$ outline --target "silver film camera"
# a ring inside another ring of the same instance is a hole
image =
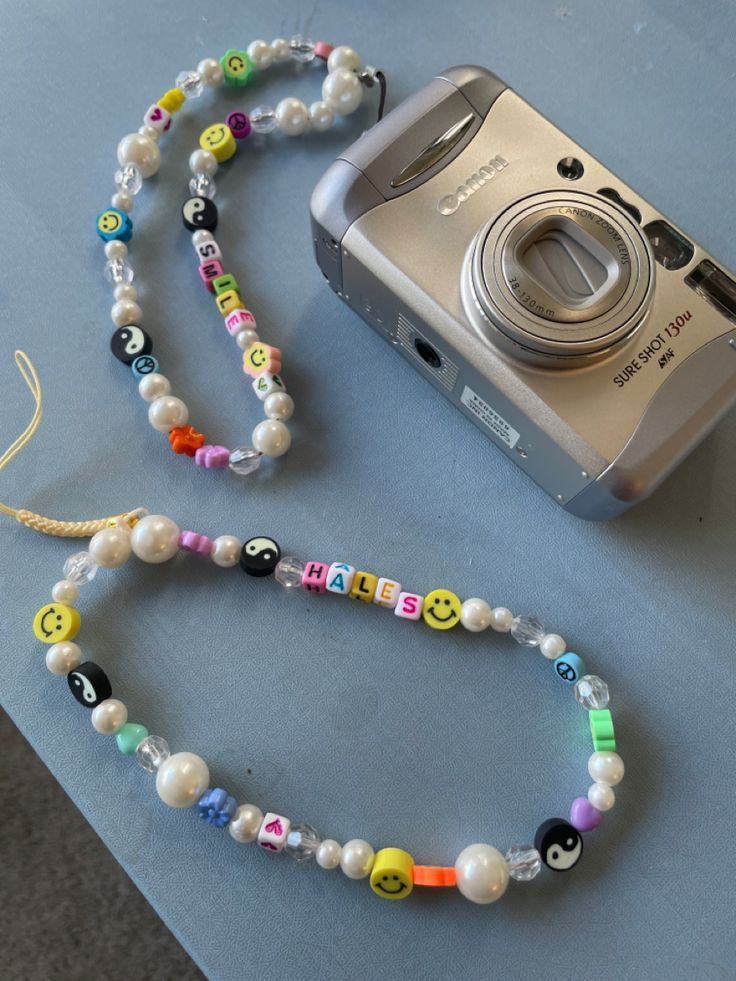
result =
[[[313,237],[318,264],[333,290],[568,512],[589,519],[608,519],[649,495],[736,401],[736,282],[704,250],[489,71],[472,65],[449,69],[395,109],[343,153],[322,176],[311,199]]]

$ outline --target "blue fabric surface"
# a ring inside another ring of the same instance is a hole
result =
[[[3,135],[0,387],[6,441],[23,429],[30,401],[11,359],[15,346],[27,349],[44,380],[46,416],[36,441],[0,477],[1,500],[72,520],[144,505],[204,533],[271,534],[293,555],[351,563],[393,576],[420,592],[439,585],[538,615],[608,680],[627,777],[576,871],[511,885],[502,902],[473,906],[452,890],[418,893],[405,903],[380,902],[365,883],[268,855],[159,802],[150,777],[92,729],[88,716],[44,665],[29,624],[75,545],[2,524],[2,703],[111,850],[208,975],[214,978],[731,978],[735,976],[733,761],[736,418],[729,416],[650,501],[608,526],[588,525],[564,514],[328,291],[311,257],[307,208],[310,189],[329,161],[373,119],[374,102],[329,134],[248,149],[219,178],[220,244],[266,336],[284,351],[284,373],[297,404],[291,454],[250,481],[197,470],[151,429],[129,373],[108,353],[110,295],[92,219],[109,198],[117,143],[180,71],[231,46],[307,28],[316,36],[349,43],[388,73],[392,105],[452,63],[484,63],[731,266],[736,267],[732,221],[736,12],[733,3],[625,0],[615,4],[526,0],[504,3],[395,2],[244,5],[239,3],[2,4],[4,81],[0,120]],[[309,597],[186,557],[159,568],[133,561],[117,573],[101,573],[81,597],[83,651],[106,668],[132,719],[209,761],[214,786],[314,825],[326,835],[408,848],[421,862],[449,864],[467,843],[532,841],[536,826],[586,790],[590,740],[584,715],[541,657],[496,634],[438,633],[337,597]],[[136,201],[133,261],[157,355],[196,423],[217,443],[244,443],[259,415],[232,345],[200,283],[179,210],[198,133],[232,106],[276,101],[286,93],[317,99],[321,74],[274,71],[244,92],[205,97],[182,114],[164,148],[164,165]]]

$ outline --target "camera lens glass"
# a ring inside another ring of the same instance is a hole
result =
[[[427,342],[421,338],[414,339],[414,346],[421,359],[431,367],[438,370],[442,364],[440,356],[436,350]]]

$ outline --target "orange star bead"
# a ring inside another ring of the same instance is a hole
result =
[[[191,426],[176,427],[171,430],[168,435],[171,446],[174,452],[178,454],[184,454],[190,457],[194,457],[197,449],[203,446],[205,442],[205,436],[190,425]]]

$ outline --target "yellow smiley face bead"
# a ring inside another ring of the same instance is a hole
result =
[[[432,591],[425,597],[422,609],[422,617],[427,624],[434,629],[441,630],[447,630],[459,623],[462,604],[457,596],[449,590],[443,588],[439,588]]]
[[[242,86],[246,85],[253,71],[253,66],[246,51],[234,49],[229,49],[220,59],[220,64],[223,68],[225,84],[233,86]]]
[[[237,144],[231,130],[225,123],[214,123],[202,132],[199,141],[201,148],[212,153],[220,164],[228,160],[236,153]]]
[[[78,634],[82,618],[77,610],[64,604],[54,602],[41,607],[36,614],[33,621],[33,632],[37,639],[46,644],[54,644],[58,642],[72,640]]]
[[[412,891],[413,887],[413,870],[414,864],[413,857],[402,849],[390,847],[379,850],[376,854],[370,877],[370,885],[375,894],[383,898],[393,900],[407,898]]]

